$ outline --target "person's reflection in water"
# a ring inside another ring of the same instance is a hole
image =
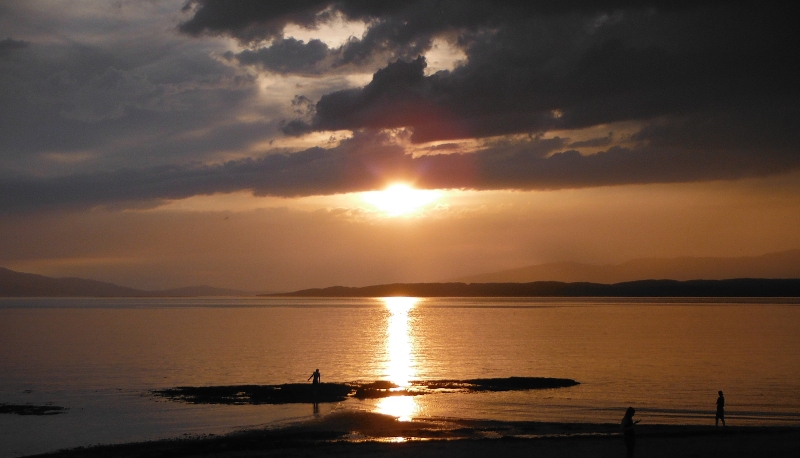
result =
[[[635,442],[635,436],[634,425],[640,422],[638,420],[634,422],[633,417],[635,413],[634,407],[629,407],[626,412],[621,422],[621,427],[628,458],[632,458],[634,456]]]
[[[721,419],[723,428],[725,427],[724,408],[725,400],[722,391],[718,391],[718,398],[716,402],[715,426],[718,426]]]
[[[319,407],[319,403],[315,401],[313,403],[313,416],[317,419],[320,415]]]

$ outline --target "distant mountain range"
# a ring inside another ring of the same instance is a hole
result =
[[[444,283],[426,283],[379,285],[360,288],[336,287],[300,291],[281,295],[312,296],[390,296],[397,295],[430,296],[626,296],[800,296],[794,286],[799,280],[781,282],[776,279],[800,279],[800,249],[757,256],[730,258],[704,258],[640,259],[612,265],[597,265],[568,262],[542,264],[516,269],[457,278]],[[201,286],[152,291],[134,289],[110,283],[78,278],[54,278],[0,268],[0,297],[180,297],[203,296],[255,296],[256,292]],[[654,283],[652,279],[666,279]]]
[[[115,284],[78,278],[56,278],[33,274],[17,272],[0,267],[0,297],[186,297],[209,296],[252,296],[256,293],[230,289],[218,288],[207,286],[198,286],[152,291],[142,290],[120,286]]]
[[[687,281],[665,280],[643,280],[611,284],[580,282],[574,283],[554,282],[506,283],[430,283],[390,284],[361,287],[348,287],[338,286],[303,290],[290,293],[270,294],[266,296],[317,297],[386,297],[399,296],[422,297],[800,297],[800,279],[729,279],[727,280],[693,280]]]
[[[547,263],[514,269],[455,278],[446,281],[468,283],[500,283],[513,282],[524,283],[541,281],[615,283],[649,279],[693,280],[698,279],[714,280],[740,278],[800,278],[800,249],[756,256],[724,258],[720,257],[692,257],[636,259],[619,264],[599,265],[570,262]]]

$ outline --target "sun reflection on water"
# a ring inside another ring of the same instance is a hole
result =
[[[390,314],[387,325],[386,340],[386,352],[388,356],[385,371],[388,380],[398,386],[397,390],[401,390],[409,386],[416,375],[413,347],[413,339],[411,332],[409,313],[420,300],[419,298],[405,297],[387,297],[382,299]],[[385,414],[395,416],[401,421],[410,421],[412,416],[417,412],[418,406],[413,396],[390,396],[379,400],[377,404],[377,412]]]
[[[414,397],[412,396],[390,396],[379,400],[376,406],[378,413],[389,415],[397,417],[398,421],[411,421],[413,417],[417,412],[418,406]]]

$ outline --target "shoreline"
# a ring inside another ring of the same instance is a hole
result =
[[[484,420],[434,419],[417,419],[403,423],[390,416],[367,412],[335,412],[316,419],[281,428],[248,430],[227,434],[75,448],[37,455],[31,457],[67,458],[181,456],[225,458],[340,456],[376,457],[494,456],[529,457],[533,454],[543,458],[577,456],[612,457],[623,456],[625,449],[617,424],[521,422],[505,422]],[[637,426],[636,456],[651,457],[698,456],[725,456],[731,458],[757,456],[791,456],[800,449],[800,426],[730,426],[726,427],[679,425],[641,425]]]

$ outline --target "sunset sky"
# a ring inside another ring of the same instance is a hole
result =
[[[536,2],[472,0],[369,1],[123,0],[113,1],[1,0],[0,5],[0,267],[53,276],[80,276],[149,290],[200,284],[252,290],[287,290],[311,287],[439,280],[554,261],[614,263],[642,257],[743,256],[800,248],[800,102],[798,30],[795,17],[777,2],[575,0]]]

